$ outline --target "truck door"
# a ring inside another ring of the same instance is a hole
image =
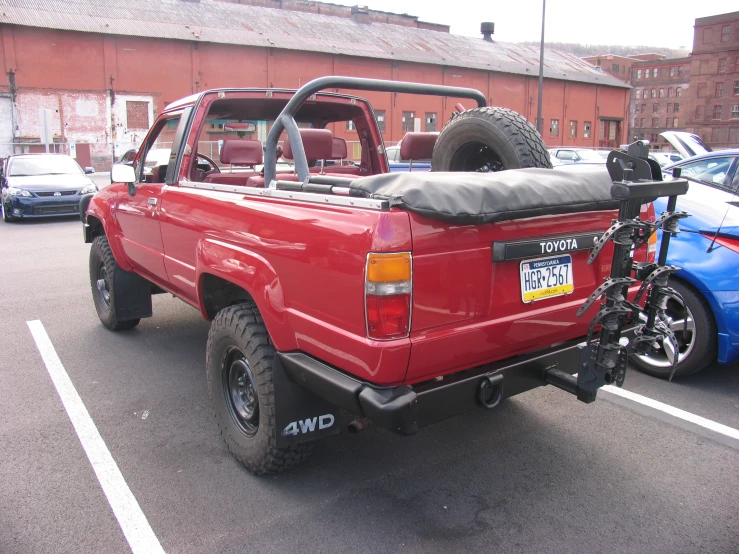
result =
[[[182,120],[182,113],[160,119],[150,132],[136,161],[137,184],[133,190],[134,194],[124,193],[119,196],[117,211],[118,222],[122,232],[122,246],[127,256],[138,272],[155,282],[168,283],[164,262],[164,255],[160,224],[161,199],[165,186],[165,179],[171,155],[175,152],[173,148],[174,137]]]

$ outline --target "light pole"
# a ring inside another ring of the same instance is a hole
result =
[[[542,134],[542,106],[543,84],[543,71],[544,49],[545,14],[546,0],[543,0],[542,19],[542,28],[541,35],[540,56],[539,71],[538,94],[538,100],[536,124],[536,128],[539,133]]]

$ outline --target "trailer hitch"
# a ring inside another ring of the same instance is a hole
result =
[[[679,294],[668,286],[669,276],[680,268],[666,264],[670,238],[679,232],[678,222],[689,214],[676,211],[677,196],[687,193],[688,181],[680,178],[680,171],[676,170],[672,181],[663,181],[659,167],[648,158],[649,148],[647,141],[637,141],[628,147],[628,151],[614,150],[608,156],[607,167],[613,183],[610,195],[620,201],[618,218],[606,232],[597,240],[588,260],[591,265],[609,241],[614,244],[610,276],[590,295],[577,312],[579,318],[596,302],[601,301],[599,310],[591,322],[585,343],[581,347],[577,377],[558,370],[545,372],[545,380],[549,383],[577,395],[578,399],[587,403],[594,401],[599,388],[607,384],[623,385],[629,354],[644,353],[658,344],[662,345],[673,367],[671,379],[678,361],[676,336],[668,324],[665,312],[669,298],[681,299]],[[662,230],[662,241],[656,262],[633,262],[634,250],[646,246],[650,236],[658,230]],[[639,219],[642,204],[661,196],[668,196],[667,210],[654,223]],[[628,299],[628,288],[642,282],[633,302]],[[630,340],[621,334],[628,327],[632,336]]]

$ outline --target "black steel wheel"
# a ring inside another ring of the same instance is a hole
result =
[[[487,172],[493,172],[527,167],[551,168],[551,162],[546,146],[539,133],[525,118],[512,110],[496,107],[488,107],[468,110],[453,116],[441,131],[435,145],[432,157],[432,171]]]
[[[665,313],[667,321],[677,340],[677,365],[674,375],[675,379],[698,372],[715,360],[717,353],[717,333],[715,321],[708,305],[695,289],[677,279],[670,279],[670,287],[677,291],[684,299],[684,304],[675,296],[669,298]],[[659,378],[668,378],[672,372],[672,366],[662,345],[657,345],[645,355],[632,355],[631,360],[633,365],[643,372]]]
[[[308,457],[312,450],[311,443],[294,444],[284,448],[277,448],[278,431],[276,424],[273,373],[273,363],[275,352],[263,321],[255,305],[250,302],[228,307],[220,311],[211,324],[206,351],[206,368],[209,393],[218,426],[228,448],[239,461],[251,472],[258,475],[276,473],[296,465]]]
[[[134,319],[119,321],[116,317],[115,303],[116,299],[115,277],[118,266],[105,236],[98,236],[93,241],[90,252],[89,268],[92,294],[95,307],[100,320],[106,328],[114,331],[131,329],[137,325],[141,319]]]

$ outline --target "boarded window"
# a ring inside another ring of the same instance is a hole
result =
[[[414,132],[414,124],[415,112],[408,112],[404,111],[402,114],[402,132]]]
[[[559,135],[559,120],[557,119],[552,119],[550,125],[550,136],[554,137],[558,137]]]
[[[721,119],[722,113],[722,106],[720,105],[714,105],[713,112],[713,119]]]
[[[437,113],[427,112],[425,114],[425,132],[435,132],[437,129]]]
[[[697,97],[699,98],[703,98],[707,96],[707,84],[705,83],[700,83],[698,84],[697,93]]]
[[[577,136],[577,126],[578,122],[576,121],[571,120],[570,123],[570,130],[569,134],[570,138],[576,138]]]
[[[730,30],[732,28],[728,25],[724,25],[721,29],[721,41],[724,42],[728,42],[730,38]]]
[[[145,101],[126,101],[126,111],[127,121],[126,125],[128,129],[144,130],[148,130],[150,125],[149,120],[149,103]]]
[[[720,58],[718,61],[718,73],[726,73],[727,71],[727,58]]]
[[[703,120],[705,116],[705,110],[704,106],[698,106],[696,107],[695,118],[698,120]]]
[[[375,113],[378,127],[381,132],[385,132],[385,120],[386,114],[385,110],[375,110]]]
[[[652,118],[652,127],[655,128],[659,126],[659,122],[658,118]]]

